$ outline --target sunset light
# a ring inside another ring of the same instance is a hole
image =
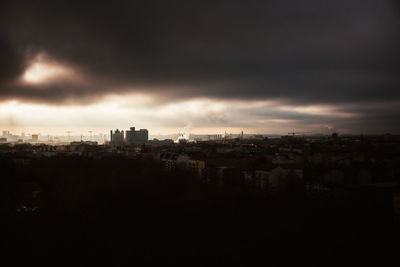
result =
[[[38,55],[35,59],[27,68],[24,73],[22,78],[25,83],[30,84],[42,84],[56,81],[60,79],[76,79],[76,73],[71,69],[56,62],[48,60],[43,56]]]

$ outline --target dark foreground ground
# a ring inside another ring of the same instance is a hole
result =
[[[44,266],[95,266],[100,264],[110,266],[158,265],[201,266],[220,265],[237,266],[361,266],[369,263],[378,266],[399,266],[399,225],[393,222],[392,211],[383,200],[366,197],[357,190],[344,193],[340,196],[326,195],[311,198],[298,188],[272,195],[237,186],[204,185],[184,172],[165,173],[156,163],[143,160],[132,160],[116,157],[98,160],[59,157],[50,159],[40,159],[28,164],[17,164],[4,158],[1,163],[1,250],[3,266]]]

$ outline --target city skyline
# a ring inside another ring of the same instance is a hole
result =
[[[363,266],[371,263],[376,266],[391,266],[398,261],[400,230],[400,0],[250,0],[152,1],[130,0],[98,1],[78,0],[3,0],[0,5],[0,207],[4,263],[11,262],[18,266],[227,266]]]
[[[325,131],[315,132],[304,132],[300,131],[284,132],[271,132],[267,133],[259,132],[245,132],[242,130],[237,131],[211,132],[199,132],[193,131],[188,127],[184,127],[184,129],[180,131],[164,133],[155,132],[149,133],[149,138],[164,138],[168,139],[170,136],[183,137],[188,140],[192,136],[219,136],[223,137],[230,136],[257,136],[262,135],[266,137],[270,136],[271,137],[275,136],[278,137],[290,135],[307,136],[330,136],[333,134],[340,134],[332,128],[323,129]],[[2,137],[11,136],[18,137],[22,137],[27,140],[34,135],[38,136],[39,139],[43,139],[52,137],[69,138],[76,140],[76,138],[84,139],[89,141],[92,138],[111,138],[110,131],[117,130],[126,132],[129,131],[129,127],[127,128],[120,127],[118,128],[101,131],[88,130],[78,131],[66,131],[58,133],[49,133],[29,130],[19,132],[6,129],[1,129]],[[360,132],[362,133],[342,133],[342,135],[347,136],[363,135],[366,133]],[[377,134],[365,134],[368,135],[392,135],[388,131],[387,133]],[[143,129],[147,131],[149,129]]]
[[[1,22],[0,55],[2,62],[0,78],[0,128],[16,133],[29,132],[64,136],[66,132],[85,133],[91,131],[107,133],[110,129],[127,128],[133,123],[155,134],[181,133],[185,127],[198,134],[234,133],[245,132],[255,134],[284,134],[296,132],[355,134],[399,134],[400,99],[399,46],[400,10],[397,1],[359,0],[326,2],[314,1],[274,1],[253,1],[249,4],[227,1],[206,1],[191,5],[183,1],[149,3],[137,2],[89,3],[41,1],[37,3],[6,1],[0,11]]]

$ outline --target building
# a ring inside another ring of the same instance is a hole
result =
[[[120,146],[125,144],[124,133],[124,131],[119,131],[117,128],[113,134],[113,132],[111,129],[110,134],[110,144],[114,146]]]
[[[204,177],[205,175],[205,171],[206,165],[204,160],[201,160],[189,159],[188,163],[188,167],[192,172],[195,176],[200,177]]]
[[[139,145],[146,144],[148,140],[148,130],[146,129],[135,130],[135,127],[130,127],[130,130],[127,130],[126,133],[126,141],[127,145]]]
[[[32,142],[38,142],[38,135],[36,134],[32,134]]]

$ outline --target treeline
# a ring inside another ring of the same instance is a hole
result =
[[[223,186],[204,184],[191,174],[179,169],[172,172],[166,172],[154,161],[143,159],[130,159],[120,156],[97,159],[62,156],[50,158],[38,158],[27,163],[15,162],[10,158],[2,158],[0,162],[1,174],[1,222],[4,258],[17,265],[94,266],[101,263],[110,266],[155,265],[181,265],[189,266],[234,265],[250,266],[255,265],[280,266],[304,263],[315,265],[359,264],[374,261],[381,263],[390,262],[392,253],[398,248],[390,243],[398,237],[395,226],[379,217],[380,206],[378,202],[361,202],[353,197],[344,196],[340,202],[329,198],[309,199],[301,192],[290,190],[273,196],[236,185]]]

